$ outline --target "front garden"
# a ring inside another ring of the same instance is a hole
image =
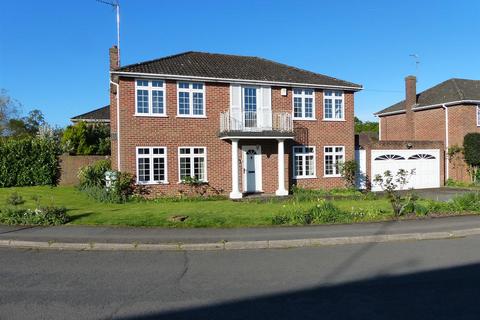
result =
[[[253,200],[237,202],[226,199],[214,199],[168,198],[153,200],[132,199],[124,203],[110,203],[100,202],[75,187],[59,187],[37,186],[31,187],[0,188],[0,223],[9,224],[8,213],[15,211],[20,212],[29,210],[30,214],[24,214],[24,219],[36,219],[33,211],[40,208],[60,209],[58,218],[50,217],[45,225],[65,223],[73,225],[94,225],[160,227],[192,228],[201,227],[241,227],[343,223],[382,221],[396,219],[457,214],[480,213],[480,193],[467,194],[447,203],[443,203],[420,199],[410,203],[400,217],[395,215],[387,198],[377,196],[371,193],[363,194],[357,191],[345,190],[322,191],[296,190],[293,196],[287,199]],[[23,220],[21,215],[15,219],[15,224],[36,224],[34,220]]]

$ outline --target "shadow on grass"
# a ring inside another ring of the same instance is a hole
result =
[[[277,320],[292,319],[442,319],[480,319],[480,307],[478,296],[480,289],[480,264],[473,264],[464,266],[393,276],[384,276],[337,285],[316,287],[308,289],[288,292],[175,311],[154,313],[146,315],[135,315],[119,318],[124,320],[137,319],[143,320],[164,319],[207,319],[211,320],[224,319],[273,319]]]
[[[82,219],[90,216],[96,214],[93,212],[86,212],[82,213],[73,215],[69,215],[70,221],[69,219],[69,223],[73,222],[77,220],[81,220]],[[68,209],[67,212],[68,214],[68,211],[74,210],[76,209]]]

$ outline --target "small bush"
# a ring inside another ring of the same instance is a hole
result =
[[[110,160],[99,160],[92,164],[81,168],[78,174],[79,179],[81,188],[88,186],[105,186],[105,173],[111,169],[111,164]]]
[[[5,208],[0,211],[0,223],[10,225],[59,225],[67,223],[70,219],[66,212],[66,207],[47,206],[34,209],[29,209],[14,207],[9,207]]]
[[[7,205],[11,205],[15,206],[20,205],[24,203],[25,203],[25,201],[21,195],[17,192],[13,192],[7,199],[6,201]]]
[[[320,200],[311,207],[306,209],[301,207],[298,203],[294,202],[290,206],[286,207],[287,213],[276,215],[272,217],[272,224],[308,225],[313,223],[318,224],[325,224],[345,222],[349,221],[349,214],[341,210],[330,202],[324,200]]]
[[[451,205],[454,210],[458,212],[459,211],[461,211],[480,212],[480,192],[471,192],[473,193],[468,193],[455,197],[452,201]]]

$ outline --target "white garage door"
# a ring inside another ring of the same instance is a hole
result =
[[[404,189],[411,189],[436,188],[440,187],[440,149],[428,149],[424,150],[371,150],[372,191],[381,191],[381,188],[373,183],[373,178],[378,174],[382,175],[385,171],[390,170],[395,175],[399,169],[404,169],[408,171],[415,169],[415,174],[410,179],[408,184]]]

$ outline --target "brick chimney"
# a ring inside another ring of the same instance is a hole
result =
[[[405,99],[406,121],[406,126],[405,130],[407,131],[407,140],[415,140],[415,134],[414,111],[411,109],[417,104],[416,84],[417,80],[415,76],[410,75],[405,78]]]
[[[110,69],[111,70],[115,70],[119,68],[119,52],[118,47],[114,45],[109,50]]]

